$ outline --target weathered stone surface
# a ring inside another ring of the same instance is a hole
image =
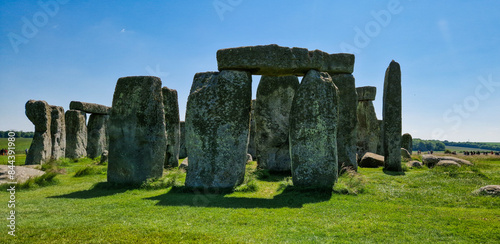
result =
[[[383,106],[383,112],[384,130],[383,134],[384,138],[384,146],[385,168],[386,171],[402,172],[401,161],[401,154],[400,150],[401,146],[402,116],[401,84],[401,73],[400,66],[397,62],[392,61],[386,71],[384,83]]]
[[[372,100],[361,100],[360,101],[358,97],[357,110],[357,148],[358,158],[362,158],[365,152],[380,153],[379,149],[380,141],[380,123],[376,115]],[[362,93],[366,93],[367,87],[361,87],[356,90]],[[373,98],[375,97],[376,91],[375,89],[369,93],[373,94]]]
[[[194,78],[193,85],[188,99],[186,113],[186,145],[189,156],[189,169],[186,176],[185,186],[192,188],[231,188],[242,183],[245,170],[251,106],[251,74],[247,72],[225,70],[219,73],[210,72],[204,73],[197,73]]]
[[[413,161],[411,161],[406,164],[407,166],[408,167],[419,168],[423,166],[424,165],[420,162],[415,160]]]
[[[401,148],[401,157],[406,160],[411,160],[411,155],[405,148]]]
[[[375,153],[367,152],[367,154],[366,152],[360,161],[359,164],[360,167],[372,168],[375,168],[384,166],[384,157]]]
[[[165,162],[163,167],[168,168],[178,167],[179,163],[180,137],[180,122],[179,115],[178,96],[176,90],[163,87],[162,89],[163,97],[163,101],[165,112],[165,118],[167,138],[167,144]]]
[[[82,111],[76,110],[69,110],[65,112],[66,132],[66,148],[65,157],[75,159],[77,158],[86,157],[88,152],[86,151],[87,145],[87,136],[86,113]]]
[[[454,157],[448,156],[442,156],[438,158],[441,160],[448,160],[453,161],[460,164],[461,165],[466,165],[471,166],[473,165],[470,161]]]
[[[255,141],[258,167],[272,171],[290,171],[291,167],[290,153],[289,148],[289,121],[290,111],[295,93],[299,85],[298,77],[294,76],[262,76],[257,91],[256,97],[255,120]]]
[[[426,154],[422,156],[422,162],[430,168],[433,167],[439,162],[444,160],[451,161],[455,162],[461,165],[466,165],[471,166],[473,165],[470,161],[454,157],[448,156],[436,156],[428,154]]]
[[[427,154],[426,154],[422,156],[422,160],[423,164],[428,166],[430,168],[437,164],[440,160],[439,158],[433,155]]]
[[[312,69],[330,73],[345,73],[350,74],[353,72],[355,56],[352,54],[341,53],[337,54],[329,54],[319,50],[309,51],[304,48],[296,48],[282,47],[275,44],[270,45],[256,46],[251,46],[223,49],[217,51],[217,60],[219,70],[241,70],[250,72],[255,75],[265,75],[278,76],[293,75],[302,76]]]
[[[434,166],[439,167],[439,166],[446,167],[460,167],[462,166],[458,163],[450,160],[441,160]]]
[[[166,136],[164,110],[160,78],[149,76],[138,76],[134,77],[125,77],[118,79],[113,98],[113,103],[108,126],[109,140],[109,153],[108,172],[107,176],[108,182],[115,183],[124,183],[139,184],[150,178],[158,178],[162,176],[166,147]]]
[[[496,196],[500,196],[500,185],[488,185],[483,187],[482,187],[476,191],[478,193],[482,195],[489,195]]]
[[[25,105],[25,113],[29,120],[33,123],[35,127],[34,136],[27,155],[26,157],[25,164],[29,165],[36,164],[43,164],[49,160],[50,160],[52,152],[51,127],[51,113],[52,109],[45,101],[41,101],[29,100]]]
[[[52,147],[51,158],[56,160],[65,157],[66,143],[66,134],[65,117],[64,108],[60,106],[51,106],[51,135]]]
[[[78,110],[83,111],[87,113],[100,114],[109,115],[110,113],[111,107],[110,107],[103,105],[93,103],[89,103],[77,101],[71,101],[70,104],[70,109],[73,110]]]
[[[303,79],[294,97],[290,114],[290,146],[292,165],[292,178],[294,186],[328,188],[332,187],[336,181],[338,176],[337,133],[339,110],[338,106],[339,102],[338,89],[333,83],[329,74],[325,72],[319,72],[315,70],[310,70]]]
[[[357,87],[356,89],[358,97],[358,101],[371,101],[375,100],[376,96],[376,87],[370,86],[366,86],[362,87]]]
[[[101,155],[100,162],[100,164],[104,164],[104,163],[108,162],[109,152],[106,150],[104,150]]]
[[[104,151],[108,149],[109,141],[109,137],[107,129],[107,125],[109,120],[109,115],[95,114],[90,114],[87,129],[87,156],[90,158],[95,158],[101,155]]]
[[[185,121],[180,121],[179,126],[180,130],[179,145],[179,157],[180,159],[188,157],[186,148],[185,137]]]
[[[412,136],[408,133],[406,133],[402,135],[401,147],[406,149],[410,154],[411,156],[412,152]]]
[[[353,76],[349,74],[330,74],[333,82],[339,90],[339,121],[337,135],[338,161],[339,172],[344,168],[349,168],[356,171],[358,166],[356,158],[357,148],[357,126],[358,122],[357,113],[357,106],[358,102],[355,84],[355,80]]]
[[[256,127],[255,114],[256,100],[252,100],[251,106],[250,121],[250,128],[249,141],[248,146],[247,153],[251,155],[253,159],[256,159],[256,146],[255,141]]]

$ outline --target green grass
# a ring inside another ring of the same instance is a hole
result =
[[[451,146],[446,146],[446,150],[447,149],[451,151],[458,151],[456,152],[465,151],[487,151],[489,152],[493,150],[484,149],[474,148],[465,147]]]
[[[289,176],[268,174],[264,171],[255,170],[255,161],[247,166],[258,187],[257,191],[237,191],[230,193],[198,190],[194,193],[182,188],[185,173],[177,170],[166,171],[162,179],[148,182],[141,188],[120,188],[106,184],[106,174],[90,174],[80,177],[74,177],[75,173],[90,164],[85,160],[58,164],[68,173],[57,176],[58,184],[18,191],[16,197],[16,240],[5,233],[0,236],[0,243],[110,243],[122,242],[159,243],[213,242],[224,243],[277,243],[281,242],[300,243],[451,243],[499,243],[500,236],[500,197],[478,196],[472,192],[482,186],[500,183],[500,157],[468,157],[476,166],[457,169],[408,169],[403,176],[392,176],[384,173],[381,168],[375,169],[360,168],[359,174],[345,174],[341,176],[333,191],[309,191],[294,188]],[[9,194],[2,190],[0,197],[5,203]],[[7,213],[6,203],[3,212]]]
[[[30,146],[32,141],[32,138],[16,138],[15,145],[15,153],[16,161],[15,165],[24,165],[25,160],[26,158],[25,149],[29,149]],[[7,149],[8,147],[8,138],[0,138],[0,149]],[[0,165],[7,165],[8,163],[8,156],[4,155],[0,155]]]

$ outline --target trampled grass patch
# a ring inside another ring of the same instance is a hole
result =
[[[404,175],[395,176],[384,173],[381,168],[375,169],[360,168],[357,174],[341,176],[334,191],[318,191],[295,189],[289,176],[270,174],[256,170],[254,164],[249,164],[249,170],[254,170],[254,180],[258,185],[257,191],[218,192],[214,190],[187,191],[183,189],[184,171],[166,170],[162,179],[149,182],[151,187],[118,187],[106,184],[106,174],[91,174],[80,177],[73,177],[74,173],[88,165],[88,161],[69,162],[62,167],[69,173],[57,176],[58,184],[18,191],[16,210],[16,243],[113,243],[117,242],[166,243],[178,242],[243,243],[249,242],[270,243],[284,242],[343,243],[429,243],[436,242],[477,243],[497,243],[500,239],[500,197],[474,195],[475,190],[483,186],[500,182],[500,161],[488,158],[466,158],[474,162],[475,166],[461,168],[454,170],[423,167],[419,169],[409,168]],[[13,238],[5,234],[0,236],[0,243],[13,242]],[[7,199],[8,193],[3,191],[0,199]],[[358,190],[357,194],[349,193],[349,189]]]

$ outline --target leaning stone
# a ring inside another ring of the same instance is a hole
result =
[[[183,170],[187,172],[189,164],[188,159],[187,157],[186,157],[179,166],[178,168]]]
[[[70,104],[70,109],[73,110],[78,110],[83,111],[87,113],[100,114],[109,115],[110,113],[111,107],[110,107],[103,105],[93,103],[89,103],[77,101],[71,101]]]
[[[291,163],[290,159],[289,142],[289,117],[293,99],[299,84],[297,76],[262,76],[257,91],[256,97],[255,120],[255,128],[256,132],[255,139],[256,151],[259,168],[267,169],[273,171],[289,172]]]
[[[52,151],[51,155],[52,159],[56,160],[65,157],[66,143],[66,136],[65,117],[64,108],[60,106],[51,106],[51,129]]]
[[[275,44],[260,46],[251,46],[223,49],[217,51],[217,61],[219,70],[241,70],[250,72],[255,75],[259,75],[282,76],[291,75],[304,76],[310,69],[331,73],[341,73],[352,74],[354,66],[354,55],[345,53],[331,54],[318,50],[310,51],[304,48],[296,48],[282,47]]]
[[[360,168],[361,167],[370,168],[376,168],[384,166],[384,157],[375,153],[367,152],[361,159],[359,163]]]
[[[453,161],[449,160],[441,160],[434,166],[439,167],[439,166],[446,167],[461,167],[461,165]]]
[[[355,80],[353,76],[349,74],[331,74],[332,81],[335,84],[339,91],[339,122],[337,134],[338,160],[339,172],[344,168],[349,168],[356,171],[358,166],[356,158],[357,148],[357,126],[358,122],[357,113],[357,108],[358,102],[355,84]]]
[[[91,114],[89,118],[87,130],[87,156],[90,158],[95,158],[101,155],[104,151],[108,149],[109,142],[109,138],[107,128],[108,121],[109,119],[109,115]]]
[[[303,79],[294,97],[290,114],[290,151],[292,163],[292,178],[294,186],[305,187],[331,188],[337,180],[338,174],[337,139],[337,131],[339,111],[339,92],[328,73],[314,70],[310,70]]]
[[[109,138],[109,157],[107,178],[108,182],[124,184],[139,184],[150,178],[158,178],[162,176],[165,158],[166,144],[166,136],[164,110],[160,78],[151,76],[137,76],[133,77],[121,77],[117,82],[113,98],[113,108],[110,115],[108,128]]]
[[[65,112],[66,132],[66,151],[65,153],[67,158],[75,159],[88,156],[86,151],[87,145],[87,138],[86,113],[78,110],[69,110]]]
[[[256,159],[256,146],[255,142],[256,126],[255,114],[256,100],[252,100],[251,107],[252,105],[250,116],[250,128],[249,141],[248,146],[247,153],[251,155],[253,159]]]
[[[185,139],[185,123],[184,121],[180,121],[179,125],[180,131],[179,144],[179,159],[185,158],[188,157],[186,148]]]
[[[401,148],[401,157],[406,160],[411,160],[411,156],[409,152],[404,148]]]
[[[104,164],[104,163],[108,162],[108,158],[109,154],[107,150],[104,150],[101,155],[100,162],[100,164]]]
[[[402,135],[401,143],[402,143],[401,147],[406,149],[410,154],[411,156],[412,152],[412,136],[408,133],[406,133]]]
[[[357,93],[358,97],[358,101],[371,101],[375,100],[376,94],[376,87],[370,86],[363,86],[365,87],[360,87],[356,88]]]
[[[51,129],[51,113],[52,109],[45,101],[41,101],[29,100],[25,106],[25,113],[29,120],[33,123],[35,127],[34,136],[27,155],[26,157],[25,164],[29,165],[36,164],[43,164],[49,161],[51,157],[52,150]]]
[[[251,74],[247,72],[225,70],[219,73],[197,73],[194,78],[192,89],[188,99],[186,113],[186,145],[189,156],[189,169],[186,176],[185,186],[189,188],[200,188],[231,189],[243,182],[245,169],[249,130],[251,103]]]
[[[371,100],[360,100],[358,96],[357,111],[357,154],[361,157],[368,152],[376,153],[380,153],[379,149],[380,141],[380,123],[376,116],[375,109]],[[369,92],[375,99],[376,89],[371,89],[371,87],[358,87],[357,92],[364,94],[369,93],[365,90],[373,90]]]
[[[401,73],[400,66],[397,62],[392,61],[386,71],[384,83],[383,106],[383,118],[384,124],[383,128],[384,144],[385,170],[397,172],[402,172],[401,161],[401,151],[400,153],[401,143],[402,117],[401,82]]]
[[[178,167],[179,163],[179,155],[180,145],[179,141],[180,137],[180,124],[179,115],[178,96],[176,90],[163,87],[162,89],[163,97],[163,101],[165,112],[165,119],[167,138],[167,144],[165,161],[164,166],[166,168],[171,168]]]
[[[423,166],[424,165],[420,162],[415,160],[413,161],[411,161],[406,164],[408,166],[406,167],[419,168]]]
[[[483,195],[500,196],[500,185],[488,185],[483,187],[482,187],[476,191],[479,194]]]

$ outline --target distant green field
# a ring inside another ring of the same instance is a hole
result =
[[[25,159],[26,159],[25,150],[29,148],[31,144],[32,140],[32,138],[16,138],[15,144],[16,160],[16,165],[24,165]],[[8,138],[0,138],[0,149],[7,149],[8,147]],[[6,165],[8,161],[8,156],[4,155],[0,155],[0,165]]]
[[[446,150],[447,149],[451,151],[458,151],[456,152],[461,151],[492,151],[487,149],[482,149],[466,147],[450,146],[446,146]]]

